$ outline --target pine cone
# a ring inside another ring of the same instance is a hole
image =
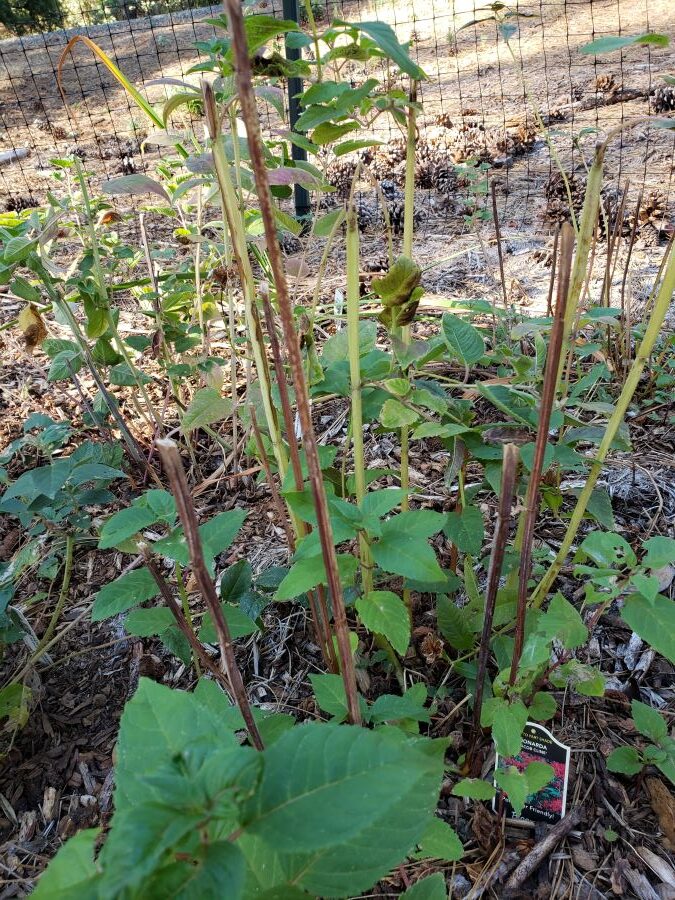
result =
[[[53,138],[56,140],[63,140],[67,137],[67,133],[65,129],[61,126],[58,125],[51,128]]]
[[[379,180],[390,179],[395,175],[400,178],[398,167],[400,163],[405,161],[406,153],[406,142],[401,138],[395,138],[387,144],[377,148],[374,154],[370,167],[375,176]]]
[[[665,85],[656,89],[652,102],[654,113],[660,113],[675,111],[675,85]]]
[[[5,204],[5,211],[10,212],[15,212],[19,213],[27,209],[35,208],[39,205],[36,199],[31,195],[23,196],[19,195],[19,196],[10,197]]]
[[[348,157],[337,157],[326,167],[325,176],[328,183],[332,186],[336,188],[336,194],[341,197],[346,197],[349,195],[358,163],[354,158]]]
[[[301,252],[302,248],[302,242],[294,235],[287,231],[277,231],[278,242],[283,253],[287,255],[291,255]]]
[[[571,217],[568,194],[564,180],[560,172],[556,171],[551,174],[544,187],[544,193],[547,199],[545,217],[554,222],[570,221]],[[586,179],[573,173],[566,173],[572,198],[572,203],[575,213],[579,213],[583,206],[586,184]]]

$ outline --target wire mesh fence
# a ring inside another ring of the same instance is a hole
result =
[[[411,41],[411,52],[428,76],[419,89],[424,111],[423,124],[453,126],[452,162],[469,158],[482,160],[490,178],[497,178],[503,214],[512,225],[538,226],[551,168],[551,148],[541,131],[526,140],[518,129],[527,129],[536,108],[548,128],[548,139],[569,171],[582,170],[598,132],[654,112],[653,93],[664,72],[675,69],[673,49],[641,46],[599,57],[581,54],[581,46],[602,36],[669,30],[671,0],[537,0],[511,3],[512,10],[520,14],[518,30],[508,43],[500,39],[494,20],[466,28],[466,24],[482,15],[483,0],[337,0],[324,5],[318,0],[312,5],[320,25],[334,19],[388,21],[402,41]],[[96,42],[153,102],[166,97],[172,88],[156,80],[183,77],[201,57],[200,43],[212,39],[216,32],[208,20],[221,11],[217,6],[174,10],[153,0],[113,0],[103,5],[68,6],[65,12],[52,0],[15,7],[0,0],[0,18],[8,34],[0,43],[0,201],[9,207],[42,201],[50,185],[52,159],[76,153],[86,159],[88,169],[102,179],[126,171],[152,169],[163,150],[144,143],[151,127],[108,71],[82,43],[77,45],[63,67],[63,86],[71,111],[67,110],[55,79],[59,57],[73,34],[84,34]],[[672,133],[652,130],[643,123],[626,132],[612,145],[606,169],[618,188],[628,185],[631,199],[641,191],[657,191],[672,198],[675,155]],[[379,118],[376,131],[380,140],[391,141],[400,134],[395,123]],[[340,75],[358,85],[366,73],[356,61],[343,68]],[[281,4],[262,1],[259,11],[281,15]]]

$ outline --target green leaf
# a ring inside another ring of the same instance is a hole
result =
[[[148,637],[160,635],[176,622],[171,612],[167,607],[153,607],[151,608],[136,608],[129,613],[125,621],[125,630],[129,634],[141,637]]]
[[[204,524],[200,526],[199,531],[203,551],[207,562],[214,559],[218,555],[226,551],[232,544],[248,514],[247,510],[236,508],[218,514]]]
[[[137,195],[147,193],[153,193],[169,203],[171,203],[171,198],[161,183],[147,175],[140,173],[113,178],[101,184],[101,189],[104,193],[117,196],[122,195]]]
[[[9,266],[26,258],[37,245],[37,241],[24,236],[17,236],[9,239],[5,244],[3,250],[3,261],[5,265]]]
[[[401,795],[415,785],[425,785],[427,773],[442,774],[442,759],[438,752],[432,757],[409,741],[379,732],[330,724],[309,723],[286,732],[264,754],[265,763],[259,788],[242,810],[242,826],[247,834],[261,838],[282,853],[328,849],[356,838],[395,806]]]
[[[381,21],[373,22],[358,22],[350,23],[351,26],[367,34],[384,53],[404,72],[416,81],[424,80],[426,76],[423,70],[413,62],[405,48],[400,43],[394,31],[389,24]]]
[[[405,406],[398,400],[389,397],[382,406],[379,416],[380,423],[387,429],[395,429],[410,425],[418,421],[419,415],[416,411]]]
[[[100,833],[100,828],[84,829],[71,837],[52,860],[39,880],[31,896],[39,900],[67,900],[75,896],[85,899],[99,896],[96,884],[99,879],[98,870],[94,862],[94,848]]]
[[[361,503],[361,509],[366,516],[374,516],[379,518],[385,515],[393,509],[400,505],[406,493],[402,488],[387,488],[370,492],[366,495]]]
[[[557,703],[552,695],[544,692],[536,692],[533,697],[528,712],[528,718],[541,722],[549,720],[554,716],[557,709]]]
[[[662,536],[656,536],[644,541],[643,548],[647,551],[640,563],[648,569],[659,569],[671,564],[675,563],[675,539]]]
[[[448,894],[444,875],[439,872],[421,879],[399,896],[408,900],[447,900]]]
[[[639,595],[630,595],[626,597],[624,607],[621,613],[623,619],[639,637],[651,645],[653,649],[662,654],[670,663],[675,663],[675,603],[670,599],[659,594],[651,601]]]
[[[484,341],[480,333],[474,326],[451,313],[444,313],[442,320],[442,330],[445,341],[450,351],[465,365],[469,366],[479,361],[485,353]]]
[[[219,587],[221,599],[230,603],[237,603],[251,589],[252,579],[252,568],[250,564],[246,559],[242,559],[226,570],[222,574]]]
[[[426,685],[422,682],[418,682],[411,687],[401,696],[386,694],[379,696],[371,708],[370,713],[371,721],[375,724],[386,722],[395,722],[408,719],[420,722],[429,722],[431,717],[430,710],[425,707],[427,696]]]
[[[497,751],[501,755],[507,757],[518,755],[522,745],[522,735],[527,719],[527,707],[519,700],[509,703],[506,699],[494,697],[486,700],[481,711],[481,726],[490,727]]]
[[[436,602],[437,619],[438,627],[442,635],[454,649],[465,651],[473,648],[475,641],[475,636],[469,625],[467,613],[455,605],[446,594],[438,594]]]
[[[77,374],[84,364],[84,357],[79,351],[73,350],[63,350],[55,355],[48,371],[47,379],[50,383],[62,380],[70,380],[73,374]]]
[[[260,630],[258,625],[251,619],[238,607],[222,602],[221,608],[233,640],[248,636]],[[210,612],[205,615],[199,635],[200,640],[205,643],[217,644],[217,635],[214,623]]]
[[[332,674],[311,674],[310,679],[317,704],[322,711],[334,717],[338,723],[346,720],[348,715],[348,708],[342,675]]]
[[[413,439],[420,439],[434,437],[448,439],[467,432],[471,430],[469,427],[452,423],[446,423],[444,424],[432,422],[424,422],[416,427],[413,431],[411,435]]]
[[[57,460],[49,465],[38,467],[25,472],[7,488],[3,496],[4,501],[17,497],[22,497],[29,501],[41,496],[53,500],[67,482],[72,470],[72,462],[68,458]]]
[[[463,847],[454,829],[443,820],[434,815],[430,821],[418,845],[419,849],[413,856],[418,859],[429,858],[452,862],[457,861],[463,857]]]
[[[374,633],[383,635],[400,655],[404,655],[408,647],[410,639],[410,618],[408,610],[400,597],[389,591],[373,591],[363,596],[356,601],[356,610],[362,622],[368,630]]]
[[[385,535],[383,526],[383,534],[380,540],[371,544],[371,553],[376,564],[386,572],[401,575],[421,583],[437,584],[445,581],[445,576],[439,565],[434,551],[424,539],[409,536],[402,532],[388,531]],[[390,522],[394,521],[400,517],[394,517]]]
[[[162,788],[151,784],[147,778],[154,776],[162,765],[170,763],[182,754],[188,747],[240,751],[237,740],[226,719],[226,715],[230,710],[235,711],[217,685],[202,679],[195,693],[174,690],[145,678],[141,678],[134,697],[127,703],[121,720],[117,751],[115,804],[117,811],[134,807],[142,802],[166,800]]]
[[[532,797],[552,780],[555,774],[553,769],[550,765],[540,762],[531,762],[522,774],[514,765],[504,768],[498,767],[495,772],[495,779],[500,788],[506,793],[516,815],[520,815],[527,800]]]
[[[194,858],[187,861],[172,862],[156,870],[153,877],[144,883],[142,894],[147,897],[170,897],[185,900],[214,897],[237,899],[242,897],[245,874],[245,861],[240,849],[228,840],[210,842],[199,848]]]
[[[343,208],[339,208],[330,212],[314,221],[313,232],[317,237],[328,237],[334,228],[338,226],[345,218],[345,212]]]
[[[281,583],[275,595],[275,600],[292,600],[319,584],[327,584],[327,578],[322,557],[314,555],[299,560],[293,564],[288,574]],[[358,566],[358,560],[350,554],[337,554],[337,562],[341,580],[343,584],[353,583]]]
[[[553,597],[546,612],[537,620],[536,632],[550,639],[558,638],[566,649],[571,650],[584,644],[588,636],[588,630],[584,624],[578,611],[558,592]]]
[[[256,50],[264,46],[271,40],[281,34],[298,31],[298,24],[292,20],[283,20],[267,15],[249,15],[244,17],[244,26],[246,34],[249,53],[252,57]]]
[[[650,44],[660,47],[666,47],[669,43],[669,37],[663,34],[653,33],[644,33],[639,35],[627,37],[621,36],[606,36],[595,40],[580,47],[580,52],[587,55],[596,55],[604,53],[613,52],[637,44]]]
[[[578,692],[585,696],[604,696],[605,682],[602,673],[592,666],[584,664],[575,659],[571,659],[568,663],[563,664],[558,670],[551,673],[549,679],[555,687],[564,687],[569,682]]]
[[[231,414],[233,407],[232,401],[228,398],[222,397],[218,390],[206,386],[195,393],[188,407],[183,415],[181,426],[183,432],[188,433],[192,430],[213,424],[226,418]]]
[[[92,621],[100,621],[125,611],[157,596],[159,592],[156,582],[147,568],[143,567],[125,574],[105,586],[96,594],[91,615]]]
[[[612,568],[618,568],[624,565],[631,567],[637,562],[636,557],[627,541],[618,534],[595,531],[589,534],[580,545],[580,549],[599,567]]]
[[[477,507],[468,506],[460,511],[455,511],[448,513],[443,530],[445,535],[453,542],[460,551],[476,556],[480,554],[485,537],[482,513]]]
[[[632,717],[637,730],[643,735],[658,745],[668,734],[668,728],[665,720],[656,710],[637,700],[632,700],[631,705]]]
[[[420,839],[436,806],[441,774],[443,747],[437,743],[406,738],[400,730],[386,728],[375,733],[390,742],[403,741],[403,746],[417,758],[423,753],[428,762],[421,763],[427,773],[407,784],[395,777],[390,783],[392,805],[385,804],[379,813],[366,794],[357,795],[352,812],[358,832],[355,836],[330,848],[309,853],[283,854],[275,853],[275,845],[243,836],[239,842],[247,857],[249,873],[254,872],[256,886],[269,889],[285,880],[285,884],[303,888],[315,897],[354,896],[368,889],[405,858]],[[288,886],[274,895],[277,900],[289,900],[293,895]],[[368,824],[359,825],[364,808],[374,816]],[[358,732],[362,730],[337,726],[337,732]],[[336,749],[335,759],[342,760],[345,754],[342,747]],[[324,813],[330,830],[330,808]]]
[[[101,531],[98,545],[99,549],[109,549],[122,543],[157,521],[157,516],[151,508],[137,505],[133,505],[118,512],[105,522]]]
[[[606,762],[607,767],[610,771],[632,776],[637,774],[642,770],[643,766],[639,753],[634,747],[628,746],[622,746],[613,750],[609,755]]]
[[[481,779],[475,778],[463,778],[452,788],[452,794],[458,796],[470,799],[485,801],[493,798],[495,794],[495,790],[493,785]]]

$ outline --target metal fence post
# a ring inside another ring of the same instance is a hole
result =
[[[289,77],[288,82],[289,116],[291,130],[295,130],[295,125],[300,114],[300,104],[297,95],[303,91],[303,80],[299,77]],[[309,192],[302,185],[296,184],[294,188],[295,209],[297,218],[307,217],[311,210]],[[298,22],[298,7],[297,0],[283,0],[283,18]],[[305,150],[292,144],[291,151],[293,160],[307,160],[307,155]],[[296,60],[300,58],[301,54],[299,49],[286,47],[286,57],[290,60]]]

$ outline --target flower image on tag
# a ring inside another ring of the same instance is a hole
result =
[[[507,817],[515,817],[527,819],[534,822],[543,822],[554,824],[564,817],[566,810],[570,757],[570,747],[558,741],[548,729],[537,723],[527,722],[522,734],[522,748],[519,754],[511,757],[496,755],[495,772],[495,783],[498,788],[492,807],[496,811],[502,802]],[[540,780],[531,792],[526,795],[519,813],[513,810],[522,804],[509,801],[507,779],[498,775],[510,770],[526,776],[528,768],[533,763],[538,764],[531,771],[541,768],[541,763],[550,766],[552,770],[552,778],[542,786]],[[500,791],[498,783],[505,789]]]

